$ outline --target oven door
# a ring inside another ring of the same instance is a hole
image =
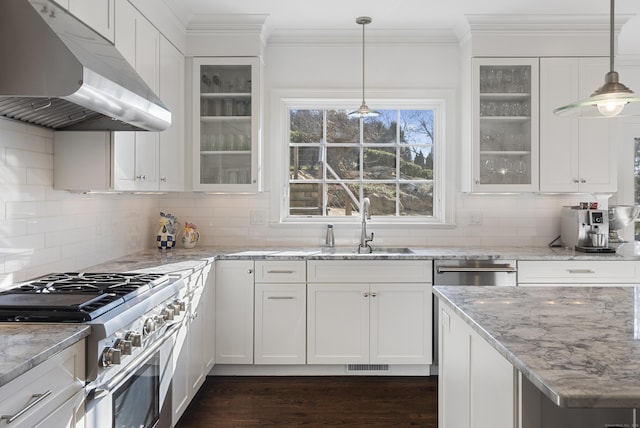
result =
[[[171,382],[173,365],[171,360],[175,331],[172,327],[170,334],[164,336],[162,340],[155,343],[142,354],[125,367],[107,383],[89,390],[86,412],[86,428],[123,427],[150,428],[172,427],[172,400]]]

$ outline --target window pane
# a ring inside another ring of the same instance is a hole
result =
[[[433,183],[404,183],[400,185],[400,216],[433,216]]]
[[[394,110],[390,111],[380,111],[380,115],[376,117],[371,117],[363,119],[363,132],[364,144],[395,144],[396,141],[397,119],[398,112]]]
[[[357,147],[352,148],[348,147],[327,147],[327,179],[331,180],[340,179],[359,179],[360,151]]]
[[[311,215],[322,215],[322,189],[323,187],[321,183],[292,183],[290,186],[290,206],[289,215],[302,215],[306,216]]]
[[[433,155],[431,146],[403,146],[400,150],[401,154],[400,169],[400,179],[426,179],[430,180],[433,179]]]
[[[635,142],[634,146],[635,150],[634,163],[634,201],[635,205],[640,205],[640,138],[635,138]],[[640,240],[640,221],[636,221],[634,225],[634,235],[636,241]]]
[[[320,143],[323,138],[323,114],[322,110],[290,110],[290,143]]]
[[[396,216],[396,184],[390,184],[364,183],[364,195],[370,199],[370,214],[373,216]]]
[[[322,179],[321,147],[290,147],[290,166],[289,170],[290,174],[290,179],[298,180],[315,179]]]
[[[434,114],[433,110],[408,110],[400,112],[400,122],[401,126],[400,131],[400,139],[401,143],[414,144],[433,144],[434,140]]]
[[[359,144],[360,134],[360,120],[356,118],[349,118],[347,110],[329,110],[327,113],[327,143]]]
[[[356,183],[350,183],[346,184],[331,184],[327,185],[328,199],[327,197],[328,216],[355,216],[359,215],[358,208],[358,196],[360,192],[360,184]]]
[[[364,179],[367,180],[375,179],[382,180],[394,179],[396,176],[396,152],[395,148],[364,148]]]

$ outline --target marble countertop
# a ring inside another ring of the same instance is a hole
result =
[[[75,324],[40,324],[18,323],[0,323],[0,388],[6,384],[52,356],[88,336],[91,329],[89,325]]]
[[[569,287],[555,286],[533,287],[472,287],[438,286],[433,290],[443,303],[450,307],[537,387],[556,404],[563,407],[631,408],[640,406],[640,287]]]

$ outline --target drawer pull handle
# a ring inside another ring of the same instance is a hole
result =
[[[25,407],[13,415],[4,415],[0,417],[0,420],[7,420],[7,424],[11,423],[20,417],[25,413],[38,404],[51,394],[51,390],[47,390],[45,393],[39,394],[32,394],[30,400]]]
[[[270,270],[266,272],[270,274],[292,274],[296,272],[293,270]]]
[[[567,271],[571,274],[592,274],[596,273],[592,270],[588,269],[567,269]]]
[[[506,265],[492,267],[463,267],[465,266],[457,267],[447,267],[441,266],[437,268],[437,273],[454,272],[500,272],[513,273],[517,272],[517,268]]]
[[[272,300],[292,300],[296,298],[292,296],[270,296],[266,298]]]

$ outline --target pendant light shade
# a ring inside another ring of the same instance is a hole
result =
[[[356,18],[356,24],[362,25],[362,103],[360,107],[355,111],[349,113],[349,117],[361,118],[378,116],[379,112],[370,109],[367,105],[365,101],[365,25],[372,23],[372,18],[365,16]]]
[[[640,101],[640,96],[634,94],[633,91],[619,81],[618,73],[614,69],[614,20],[615,0],[610,0],[610,70],[605,76],[605,83],[599,88],[593,92],[589,98],[583,99],[558,108],[554,109],[554,114],[561,116],[594,117],[613,117],[621,115],[629,115],[634,113],[627,110],[626,114],[621,114],[628,104]]]

